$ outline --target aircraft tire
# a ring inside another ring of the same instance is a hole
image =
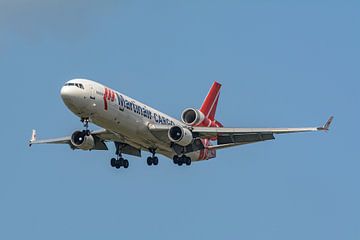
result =
[[[111,158],[111,159],[110,163],[112,167],[115,167],[116,165],[116,159],[115,158]]]
[[[117,169],[118,169],[123,166],[124,166],[124,160],[125,159],[121,158],[117,160],[116,159],[115,166]]]
[[[159,162],[158,157],[156,157],[156,156],[152,158],[153,162],[153,163],[155,166],[158,165]]]
[[[187,157],[186,156],[185,161],[186,165],[189,166],[191,165],[191,158]]]
[[[150,166],[153,164],[153,160],[152,157],[148,157],[147,160],[147,165]]]
[[[123,163],[124,168],[128,168],[129,166],[129,161],[125,159]]]
[[[173,162],[174,164],[178,164],[179,160],[179,158],[176,154],[173,158]]]
[[[182,158],[181,156],[178,160],[178,164],[177,162],[178,166],[182,166],[184,162],[183,156]]]

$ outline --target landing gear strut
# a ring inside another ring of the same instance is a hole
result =
[[[89,122],[90,122],[89,118],[81,118],[81,122],[82,122],[85,129],[85,130],[82,131],[85,132],[88,137],[90,134],[90,130],[88,130],[89,126]]]
[[[121,167],[128,168],[129,166],[129,162],[128,160],[123,158],[121,153],[121,149],[123,145],[121,143],[115,142],[116,150],[116,158],[112,158],[110,161],[111,166],[116,168],[119,169]]]
[[[149,149],[150,153],[152,153],[152,156],[150,156],[147,158],[147,162],[148,166],[155,165],[155,166],[158,165],[159,162],[158,157],[155,156],[156,152],[154,149]]]
[[[178,165],[181,166],[184,164],[188,165],[187,166],[191,165],[191,158],[186,156],[187,155],[183,155],[179,157],[180,156],[175,155],[173,158],[173,163]]]

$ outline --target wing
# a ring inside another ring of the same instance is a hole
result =
[[[36,134],[36,130],[33,130],[31,139],[29,142],[29,146],[31,146],[35,144],[67,144],[73,149],[77,149],[71,142],[71,136],[62,137],[58,138],[39,140],[37,140]],[[102,130],[98,130],[91,133],[95,140],[95,146],[94,150],[109,150],[104,142],[111,138],[109,138],[110,133],[107,130],[103,129]]]
[[[190,127],[194,137],[198,137],[204,139],[217,139],[217,145],[213,146],[209,146],[208,148],[213,149],[219,149],[231,147],[246,144],[269,140],[275,139],[274,134],[296,133],[303,132],[328,131],[333,119],[331,116],[324,125],[320,127],[294,128],[228,128],[222,127],[218,128],[198,127]],[[163,139],[167,138],[167,131],[172,126],[154,125],[149,125],[149,129],[154,135],[160,139]]]
[[[121,148],[121,153],[141,157],[141,149],[137,146],[135,146],[124,139],[124,137],[117,133],[105,129],[101,129],[96,131],[91,132],[91,134],[94,138],[95,142],[95,146],[93,150],[109,150],[105,142],[115,142],[116,149]],[[31,139],[29,142],[29,146],[32,146],[34,144],[68,144],[73,150],[78,148],[71,143],[71,136],[69,136],[58,138],[42,140],[36,140],[36,132],[37,131],[33,130]]]
[[[197,135],[201,138],[217,138],[217,145],[213,146],[209,146],[210,149],[219,149],[231,147],[246,144],[275,139],[274,134],[280,134],[293,133],[306,132],[325,131],[329,130],[329,128],[333,120],[333,117],[330,117],[324,125],[320,127],[294,128],[213,128],[195,127],[192,131],[194,135]]]

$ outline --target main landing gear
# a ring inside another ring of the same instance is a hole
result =
[[[128,168],[129,166],[129,162],[128,160],[123,158],[121,152],[122,144],[117,142],[115,142],[116,150],[116,158],[112,158],[110,162],[111,166],[116,168],[119,169],[121,167]]]
[[[110,162],[112,167],[114,167],[118,169],[121,167],[128,168],[129,166],[129,162],[128,160],[121,157],[117,156],[117,158],[112,158]]]
[[[148,166],[155,165],[155,166],[158,165],[159,162],[158,157],[155,156],[156,153],[154,149],[153,149],[148,150],[152,153],[152,156],[149,156],[147,159],[147,164]]]
[[[186,156],[187,155],[183,155],[179,157],[180,156],[175,155],[173,158],[173,163],[178,165],[181,166],[184,164],[187,164],[185,165],[190,166],[191,164],[191,158]]]

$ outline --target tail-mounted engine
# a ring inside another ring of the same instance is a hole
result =
[[[184,123],[190,126],[198,125],[200,123],[204,121],[205,117],[205,116],[203,113],[198,110],[192,108],[188,108],[183,111],[182,116],[181,118]]]
[[[94,138],[89,132],[85,131],[76,131],[72,134],[71,139],[71,144],[75,147],[79,149],[86,150],[90,150],[95,148],[95,140]]]
[[[196,109],[190,108],[188,108],[183,111],[181,118],[184,123],[190,126],[212,127],[222,127],[222,124],[215,120],[211,120],[205,116],[202,112]]]

